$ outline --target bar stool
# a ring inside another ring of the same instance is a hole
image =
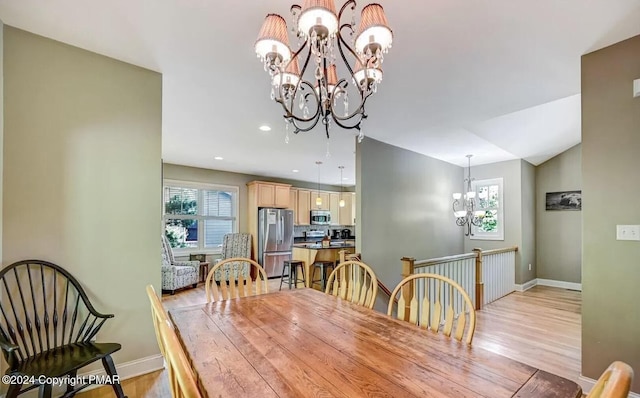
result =
[[[298,288],[297,287],[298,282],[302,282],[305,283],[304,266],[304,262],[299,260],[285,260],[283,264],[284,264],[283,269],[281,276],[280,286],[279,290],[281,290],[283,281],[285,274],[285,268],[287,271],[288,277],[288,281],[289,289],[291,289],[292,281],[293,280],[294,287]],[[302,279],[299,280],[297,270],[299,265],[301,269]]]
[[[312,273],[312,279],[315,274],[316,267],[320,269],[320,274],[321,279],[317,280],[312,280],[311,285],[316,282],[321,282],[321,289],[324,293],[327,277],[327,269],[330,267],[335,270],[335,262],[328,260],[320,260],[315,262],[312,266],[314,267]]]

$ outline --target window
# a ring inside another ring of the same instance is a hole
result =
[[[223,236],[228,233],[238,232],[238,187],[233,187],[172,181],[165,180],[163,191],[165,233],[172,247],[178,252],[202,251],[206,252],[218,251],[222,244]]]
[[[472,182],[472,188],[476,193],[476,210],[484,212],[480,226],[472,226],[472,234],[471,239],[486,240],[504,240],[503,192],[503,178],[496,178],[498,179],[479,180]]]

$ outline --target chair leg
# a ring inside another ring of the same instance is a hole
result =
[[[67,384],[66,393],[70,393],[74,388],[74,386],[70,384]],[[75,378],[77,375],[77,370],[73,370],[75,371],[70,372],[68,376],[71,378]]]
[[[18,395],[22,386],[19,384],[10,384],[6,394],[6,398],[16,398]]]
[[[110,377],[112,384],[111,383],[117,398],[128,398],[124,394],[123,390],[120,384],[120,379],[116,382],[113,380],[114,376],[118,376],[115,366],[112,359],[110,355],[108,355],[102,358],[102,362],[106,372]]]
[[[38,394],[38,398],[51,398],[52,396],[52,385],[50,384],[43,384],[39,386]]]
[[[302,277],[301,281],[303,282],[303,287],[306,287],[306,280],[305,276],[304,263],[303,263],[301,264],[300,265],[300,269]],[[298,286],[298,282],[299,280],[296,276],[296,287]]]
[[[288,268],[286,264],[284,266],[283,264],[283,269],[282,269],[280,285],[279,289],[281,292],[282,286],[282,285],[285,273],[285,268]]]

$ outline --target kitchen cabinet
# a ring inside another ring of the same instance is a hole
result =
[[[329,208],[331,219],[331,225],[335,226],[336,225],[340,225],[339,211],[339,207],[340,193],[331,192],[329,195]]]
[[[312,193],[310,190],[298,189],[297,196],[297,211],[295,217],[297,221],[297,225],[310,225],[310,205],[312,198]],[[315,197],[313,199],[315,202]]]
[[[254,181],[247,184],[249,191],[249,197],[254,198],[258,207],[289,208],[290,192],[291,185],[285,184],[266,182],[258,181]]]
[[[298,198],[298,189],[296,188],[291,188],[290,191],[289,202],[289,206],[286,208],[294,212],[294,225],[297,225],[297,212],[298,202],[297,204]]]
[[[257,252],[258,244],[257,240],[258,232],[258,209],[264,207],[287,209],[290,205],[290,191],[291,185],[287,184],[276,183],[261,181],[253,181],[247,183],[248,191],[248,212],[247,216],[248,220],[248,231],[252,236],[252,257],[255,261],[255,256]]]
[[[342,198],[345,202],[345,206],[339,208],[339,225],[355,225],[354,219],[355,217],[355,194],[350,192],[346,192],[342,194]]]
[[[328,211],[330,210],[329,203],[329,192],[318,191],[311,191],[310,205],[310,209],[317,210],[323,210]],[[320,196],[322,204],[319,207],[316,203],[316,198]]]

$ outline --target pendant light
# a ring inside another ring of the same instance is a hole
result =
[[[318,167],[318,177],[317,192],[317,196],[315,202],[317,207],[320,208],[322,205],[322,199],[319,194],[320,174],[320,166],[322,163],[322,161],[317,161],[315,162]]]
[[[339,207],[345,207],[345,202],[342,196],[343,196],[343,172],[344,166],[339,166],[340,172],[340,185],[341,189],[340,194]]]

